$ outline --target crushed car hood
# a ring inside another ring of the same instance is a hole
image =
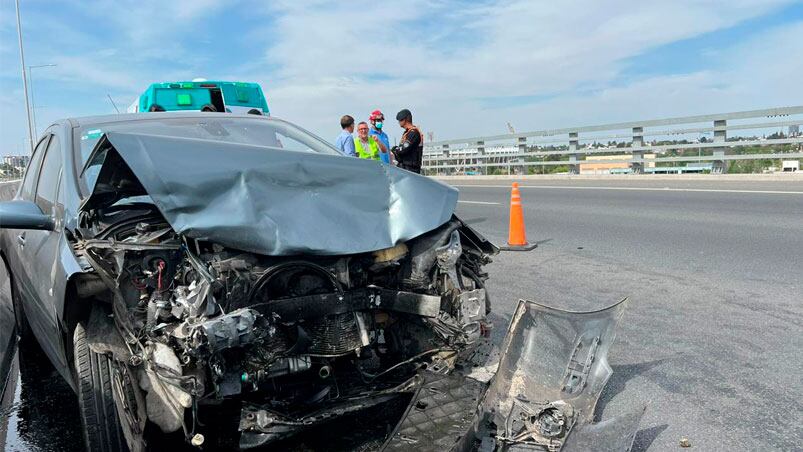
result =
[[[109,132],[98,142],[86,165],[102,164],[97,179],[80,210],[85,211],[109,206],[125,197],[148,195],[174,230],[191,238],[211,241],[234,248],[266,255],[339,255],[366,252],[392,247],[436,228],[451,218],[457,203],[457,190],[434,180],[374,161],[216,141],[130,133]]]

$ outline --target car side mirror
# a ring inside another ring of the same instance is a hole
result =
[[[22,200],[14,200],[10,201],[0,202],[0,229],[15,229],[38,230],[53,230],[54,226],[54,221],[52,217],[42,212],[38,205],[30,201]]]

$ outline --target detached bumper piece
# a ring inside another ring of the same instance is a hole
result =
[[[604,451],[629,451],[645,408],[641,407],[621,416],[594,424],[594,410],[598,399],[612,372],[606,358],[615,336],[615,328],[627,304],[625,299],[610,307],[594,312],[569,312],[522,300],[517,307],[502,347],[498,370],[488,384],[455,373],[441,378],[429,377],[413,399],[405,417],[384,447],[386,451],[405,450],[470,452],[534,451],[557,452]]]

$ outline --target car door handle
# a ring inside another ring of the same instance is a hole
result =
[[[25,243],[25,232],[24,232],[17,236],[17,240],[18,244],[22,247],[24,247]]]

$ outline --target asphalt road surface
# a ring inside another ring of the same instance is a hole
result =
[[[803,445],[803,188],[803,182],[585,181],[525,181],[520,184],[529,241],[549,240],[530,253],[502,253],[490,267],[492,277],[489,286],[499,319],[495,334],[500,338],[518,297],[572,310],[598,309],[626,296],[631,299],[609,357],[614,373],[597,405],[596,418],[602,421],[641,404],[648,405],[632,450],[678,450],[681,438],[688,438],[695,450],[799,450]],[[459,215],[495,242],[505,243],[507,236],[510,183],[503,181],[460,183]]]

